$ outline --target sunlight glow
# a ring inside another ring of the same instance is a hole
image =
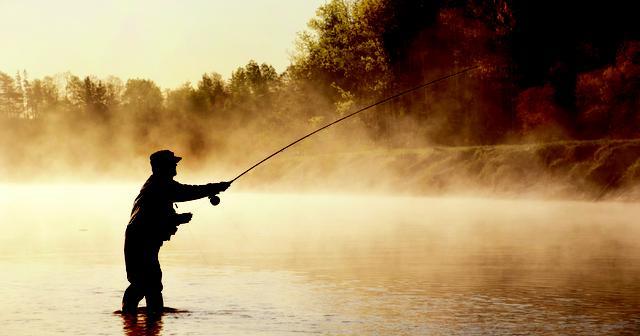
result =
[[[325,0],[300,1],[296,0],[188,1],[149,0],[135,1],[80,1],[8,0],[0,2],[0,40],[4,41],[0,70],[9,73],[25,70],[34,78],[69,71],[79,76],[92,75],[103,77],[112,75],[122,78],[150,78],[164,88],[174,88],[187,81],[196,82],[203,73],[215,71],[228,78],[231,72],[251,59],[271,64],[280,72],[289,65],[289,57],[297,32],[306,29],[306,23]]]

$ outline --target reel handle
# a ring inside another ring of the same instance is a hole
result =
[[[217,195],[213,195],[208,197],[210,202],[212,206],[216,206],[220,204],[220,199]]]

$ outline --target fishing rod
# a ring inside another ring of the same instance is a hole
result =
[[[325,129],[342,121],[374,107],[382,104],[406,94],[454,77],[458,76],[478,68],[480,67],[476,65],[447,75],[405,90],[388,97],[364,107],[356,111],[327,124],[311,132],[283,147],[255,164],[241,173],[228,182],[232,183],[241,177],[261,164],[292,146],[309,137]],[[215,205],[219,204],[220,200],[217,196],[212,196],[210,199],[211,204],[215,206]]]

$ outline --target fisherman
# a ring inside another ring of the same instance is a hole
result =
[[[211,183],[204,185],[186,185],[172,180],[177,173],[177,163],[182,159],[169,150],[160,150],[150,156],[152,175],[148,178],[134,202],[130,220],[126,229],[124,249],[127,277],[130,284],[124,294],[122,304],[122,312],[133,314],[137,313],[137,307],[142,298],[146,298],[147,308],[147,313],[161,313],[164,307],[162,293],[163,286],[161,282],[162,274],[158,257],[159,250],[164,241],[168,241],[177,231],[178,225],[188,223],[192,217],[191,213],[178,214],[174,209],[174,202],[181,202],[194,200],[206,197],[212,197],[230,187],[230,182]]]

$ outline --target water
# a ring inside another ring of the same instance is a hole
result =
[[[162,250],[166,305],[182,310],[157,319],[128,319],[116,314],[126,282],[122,254],[123,234],[137,186],[14,186],[0,186],[0,294],[2,335],[60,334],[81,335],[271,335],[317,334],[326,335],[634,335],[640,333],[640,276],[639,207],[635,204],[457,198],[424,198],[345,195],[303,195],[226,193],[220,206],[213,208],[205,200],[181,204],[179,212],[193,211],[194,217]]]

